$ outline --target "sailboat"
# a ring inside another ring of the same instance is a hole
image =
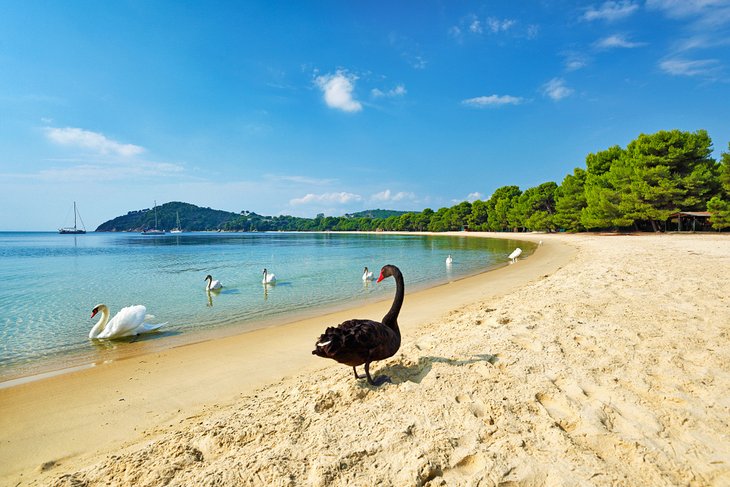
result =
[[[176,227],[170,230],[170,233],[177,234],[182,233],[183,231],[181,228],[179,214],[179,210],[177,213]]]
[[[150,229],[143,230],[141,233],[144,235],[163,235],[165,234],[164,230],[161,230],[157,229],[157,219],[156,204],[156,200],[155,203],[154,209],[155,219],[155,224],[154,228]]]
[[[74,201],[74,227],[63,227],[58,229],[59,234],[85,234],[86,232],[85,227],[76,206],[76,202]],[[83,228],[77,228],[77,215],[81,223]]]

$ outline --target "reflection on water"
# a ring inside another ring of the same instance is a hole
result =
[[[213,305],[213,296],[217,296],[220,292],[219,290],[210,290],[206,289],[206,292],[208,301],[207,306],[212,307]]]

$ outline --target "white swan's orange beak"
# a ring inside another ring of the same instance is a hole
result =
[[[94,308],[92,311],[90,318],[93,318],[98,312],[98,308]]]

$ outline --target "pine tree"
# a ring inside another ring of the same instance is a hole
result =
[[[555,200],[555,213],[553,221],[557,227],[562,228],[570,232],[576,232],[585,229],[581,223],[581,210],[587,206],[585,192],[586,171],[580,168],[575,168],[573,174],[566,175],[562,183],[556,192]]]

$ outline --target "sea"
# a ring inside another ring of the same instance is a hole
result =
[[[134,233],[89,233],[81,235],[64,235],[48,232],[0,232],[0,388],[30,378],[91,366],[138,353],[146,353],[220,336],[240,333],[377,300],[389,299],[394,294],[395,282],[390,278],[379,283],[361,280],[365,266],[377,277],[383,264],[395,264],[402,270],[408,292],[439,285],[508,264],[507,256],[519,245],[525,258],[534,248],[530,243],[516,240],[406,234],[267,232],[250,233],[198,232],[153,236]],[[91,309],[100,302],[108,306],[112,316],[124,306],[144,304],[154,323],[166,322],[159,332],[121,340],[90,340],[87,334],[98,318],[90,319]],[[205,290],[207,274],[224,284],[221,291],[209,293]],[[263,268],[276,275],[276,285],[262,285]],[[446,265],[447,255],[452,255],[452,265]],[[338,324],[322,322],[323,328]],[[378,319],[382,316],[360,317]]]

